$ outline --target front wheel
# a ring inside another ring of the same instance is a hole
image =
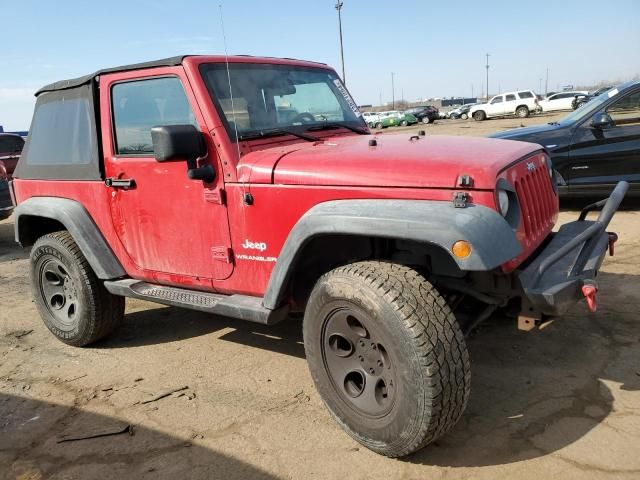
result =
[[[67,231],[60,231],[43,236],[36,241],[31,252],[31,268],[30,275],[35,304],[46,326],[60,341],[75,346],[86,346],[104,337],[117,327],[124,317],[125,298],[110,294],[97,278],[86,259],[71,236]]]
[[[383,129],[383,124],[380,122],[379,121],[376,125],[376,129]]]
[[[468,118],[468,117],[467,113],[464,113],[460,115],[460,118],[464,120],[467,120]]]
[[[312,291],[304,317],[303,331],[306,356],[316,388],[335,420],[354,439],[375,452],[392,457],[405,456],[429,444],[448,431],[460,419],[468,400],[470,388],[470,362],[462,331],[444,299],[428,281],[413,269],[400,265],[369,260],[337,268],[320,278]]]
[[[480,110],[473,113],[473,119],[476,121],[482,121],[486,119],[486,115],[484,111]]]
[[[402,120],[404,121],[401,121],[400,125],[404,127],[408,126],[408,122],[406,120]]]

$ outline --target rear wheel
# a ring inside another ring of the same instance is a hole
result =
[[[306,355],[316,387],[333,417],[350,436],[371,450],[392,457],[407,455],[423,447],[447,432],[459,419],[466,405],[470,389],[470,365],[464,337],[448,305],[431,284],[417,272],[407,267],[389,263],[371,261],[357,263],[338,268],[321,277],[312,291],[304,317],[303,328]]]
[[[383,129],[383,124],[380,122],[379,121],[376,125],[376,129]]]
[[[479,110],[473,113],[473,119],[477,121],[482,121],[486,119],[486,115],[484,111],[480,110]]]
[[[104,337],[117,327],[124,317],[125,298],[110,294],[98,279],[70,234],[64,230],[43,236],[37,240],[31,252],[31,269],[30,273],[32,288],[36,306],[47,328],[60,340],[73,346],[86,346]]]
[[[404,127],[408,126],[408,122],[406,120],[402,120],[400,124],[402,124],[400,125]]]
[[[515,114],[516,112],[517,117],[521,118],[525,118],[529,116],[530,113],[528,107],[524,106],[521,106],[517,108]]]
[[[468,119],[468,117],[467,113],[462,113],[460,116],[461,119],[466,120]]]

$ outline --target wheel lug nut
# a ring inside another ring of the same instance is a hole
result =
[[[371,343],[371,345],[372,349],[376,350],[377,349],[377,345],[375,343]]]
[[[382,367],[383,365],[383,363],[380,359],[377,363],[379,367]]]
[[[358,357],[361,362],[363,362],[364,361],[364,357],[360,356]]]
[[[376,371],[372,368],[370,368],[369,371],[370,374],[374,374],[375,372]]]

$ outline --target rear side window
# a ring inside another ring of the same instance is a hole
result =
[[[62,101],[44,103],[40,105],[34,117],[30,130],[31,139],[28,151],[29,163],[33,165],[87,165],[92,161],[93,139],[89,133],[91,121],[90,106],[90,100],[84,96],[76,98],[63,98]]]
[[[20,137],[12,135],[0,135],[0,153],[19,153],[22,149],[24,145],[24,140]]]
[[[14,174],[15,178],[77,180],[101,180],[101,173],[97,141],[93,86],[91,82],[74,88],[46,91],[38,95],[33,118],[26,143]]]
[[[513,94],[509,94],[507,95],[506,96],[506,101],[514,101],[516,100],[516,96]]]
[[[522,99],[533,98],[534,96],[532,92],[522,91],[524,92],[518,92],[518,96]]]
[[[151,133],[152,127],[159,126],[185,124],[191,124],[198,127],[195,118],[180,80],[175,77],[167,77],[120,83],[112,86],[112,108],[114,120],[115,141],[116,153],[122,155],[148,154],[153,152]]]

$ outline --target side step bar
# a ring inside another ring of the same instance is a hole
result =
[[[262,298],[242,295],[224,295],[153,284],[133,279],[104,281],[105,288],[112,294],[146,300],[166,305],[182,307],[267,325],[276,324],[287,316],[287,306],[274,310],[269,310],[262,305]]]

